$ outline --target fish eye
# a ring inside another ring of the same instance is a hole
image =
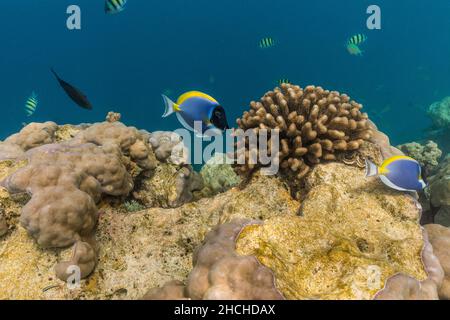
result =
[[[216,117],[221,118],[222,117],[222,113],[219,111],[215,111],[215,115]]]

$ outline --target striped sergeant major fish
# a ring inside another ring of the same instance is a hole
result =
[[[25,108],[24,108],[27,115],[28,116],[32,116],[35,112],[38,105],[39,104],[37,94],[36,96],[35,92],[32,92],[31,96],[28,98],[25,104]]]
[[[260,48],[264,49],[272,47],[275,45],[275,41],[271,37],[268,37],[264,38],[260,41],[259,46]]]
[[[105,0],[105,13],[108,14],[114,14],[122,12],[124,10],[127,3],[127,0]]]
[[[348,44],[355,45],[359,46],[360,44],[364,43],[367,39],[366,35],[362,34],[357,34],[353,36],[348,40]]]

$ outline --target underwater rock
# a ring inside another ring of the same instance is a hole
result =
[[[386,282],[391,287],[395,275],[406,275],[408,283],[400,279],[400,289],[408,291],[412,287],[416,288],[415,295],[400,296],[405,299],[416,297],[426,299],[435,299],[443,277],[442,269],[419,223],[420,205],[410,196],[388,189],[378,179],[365,179],[363,170],[337,163],[316,165],[305,179],[304,197],[299,215],[278,215],[271,217],[260,217],[259,221],[235,220],[219,227],[208,235],[203,245],[196,250],[193,270],[187,280],[182,296],[194,299],[239,298],[256,299],[277,298],[298,299],[362,299],[389,298],[385,292],[392,293],[396,289],[384,290]],[[235,264],[236,259],[243,259],[249,266],[242,275]],[[266,288],[266,295],[257,295],[259,288]],[[265,276],[257,278],[253,277],[257,269]],[[152,294],[158,294],[162,291],[154,290],[147,298],[153,298]],[[242,287],[235,282],[236,278],[241,279]],[[251,263],[253,258],[257,259],[259,264]]]
[[[439,160],[442,156],[442,152],[436,143],[432,141],[428,141],[425,145],[420,144],[416,142],[409,143],[398,146],[398,150],[399,149],[406,155],[413,158],[419,162],[422,167],[424,172],[424,176],[426,177],[439,165]]]
[[[419,223],[420,211],[414,199],[406,195],[388,190],[376,179],[365,179],[363,171],[335,163],[316,166],[306,179],[306,197],[302,204],[301,217],[279,217],[266,221],[261,225],[245,227],[236,243],[237,252],[244,255],[255,255],[262,264],[270,268],[274,272],[278,288],[287,299],[372,299],[383,287],[388,278],[398,273],[404,273],[412,276],[419,281],[427,278],[421,257],[424,241]]]
[[[241,181],[240,177],[236,174],[232,166],[226,163],[227,155],[219,153],[209,160],[202,168],[200,172],[204,182],[204,188],[202,191],[205,195],[210,196],[226,191],[238,185]]]
[[[429,107],[428,111],[428,115],[431,119],[435,128],[450,128],[450,97],[447,97],[442,100],[434,103]]]
[[[0,211],[0,238],[4,236],[8,231],[8,229],[9,229],[5,218],[4,218],[2,213]]]
[[[182,140],[181,136],[173,132],[157,131],[149,134],[149,141],[153,148],[156,157],[160,162],[164,162],[171,163],[177,165],[182,165],[188,163],[188,151],[185,146]]]
[[[202,177],[189,166],[178,166],[166,163],[160,163],[154,171],[151,177],[146,177],[139,181],[138,185],[133,192],[133,197],[143,205],[148,208],[156,207],[167,208],[173,208],[178,207],[193,200],[195,192],[203,189],[203,182]]]
[[[447,227],[450,227],[450,206],[442,206],[438,211],[435,217],[434,218],[434,223]]]
[[[434,207],[450,206],[450,156],[447,156],[445,159],[434,172],[433,176],[429,177],[428,181],[429,185],[429,190],[431,197],[431,202]]]
[[[449,252],[450,244],[450,229],[439,225],[431,224],[425,226],[428,233],[430,242],[433,248],[434,252],[442,266],[445,275],[441,288],[440,286],[439,295],[440,299],[450,300],[450,250]]]
[[[283,174],[290,176],[289,180],[301,180],[309,171],[311,167],[320,163],[337,160],[339,154],[349,151],[358,150],[364,142],[370,140],[372,133],[366,113],[361,112],[362,105],[352,100],[347,95],[334,91],[325,90],[321,87],[309,86],[303,89],[290,84],[282,84],[281,87],[268,92],[257,102],[250,102],[251,109],[243,114],[242,118],[237,120],[238,127],[245,131],[251,129],[258,133],[261,129],[276,130],[280,133],[280,147],[278,160]],[[245,164],[236,166],[240,174],[248,175],[261,166],[249,163],[250,156],[261,154],[261,150],[249,150],[249,144],[242,141],[245,146],[246,152],[238,155],[238,161],[245,160]],[[271,145],[270,130],[267,144],[269,152]]]
[[[97,266],[87,280],[82,280],[80,289],[69,290],[65,283],[55,278],[53,268],[60,261],[71,261],[73,254],[72,249],[41,249],[20,225],[0,242],[0,279],[0,299],[139,299],[151,288],[163,286],[167,282],[171,280],[185,281],[192,268],[192,260],[194,249],[199,246],[208,232],[220,223],[225,223],[237,218],[258,219],[266,219],[281,215],[295,215],[300,207],[299,203],[291,198],[289,191],[281,181],[273,177],[255,175],[243,191],[235,188],[214,197],[186,204],[176,209],[167,209],[155,208],[130,214],[104,203],[100,204],[100,215],[96,232],[97,243],[99,248]]]

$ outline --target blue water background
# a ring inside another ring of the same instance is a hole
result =
[[[212,95],[224,105],[231,123],[247,109],[250,101],[258,98],[275,86],[278,79],[287,78],[302,86],[313,84],[346,93],[362,104],[380,128],[390,136],[394,144],[421,139],[430,123],[425,111],[431,103],[450,94],[450,2],[442,0],[414,0],[344,1],[332,0],[312,1],[290,0],[283,1],[253,0],[181,0],[159,1],[129,0],[125,12],[112,16],[104,15],[104,0],[4,0],[0,12],[0,107],[0,139],[18,131],[24,122],[52,120],[60,124],[102,121],[109,110],[120,112],[125,123],[149,130],[172,130],[180,127],[176,118],[160,119],[164,108],[160,94],[166,92],[173,98],[187,90],[202,90]],[[94,104],[94,111],[83,110],[71,102],[58,85],[50,72],[49,67],[54,67],[62,78],[83,90]],[[369,39],[362,47],[365,55],[358,57],[349,55],[345,49],[345,41],[355,33],[365,33]],[[82,12],[82,31],[71,31],[66,28],[66,8],[72,4],[80,5]],[[366,27],[366,8],[372,3],[382,8],[382,30],[369,31]],[[40,102],[37,112],[28,119],[23,109],[24,102],[33,90],[38,94]],[[259,39],[269,36],[277,42],[274,48],[262,51],[258,46]]]

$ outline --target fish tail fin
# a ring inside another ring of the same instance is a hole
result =
[[[175,112],[176,112],[180,111],[179,106],[169,98],[167,96],[163,95],[162,95],[165,105],[165,112],[162,117],[164,118],[167,117]]]
[[[371,177],[376,176],[379,174],[379,170],[376,164],[371,161],[367,159],[365,160],[366,164],[366,177]]]

